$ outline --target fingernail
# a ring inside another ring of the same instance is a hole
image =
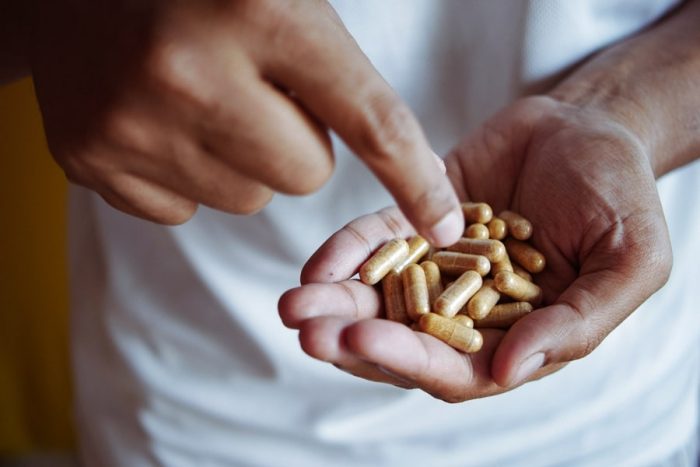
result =
[[[450,212],[439,221],[430,229],[429,238],[430,242],[435,246],[441,247],[448,246],[456,242],[460,237],[462,233],[464,225],[461,211],[454,210]]]
[[[446,172],[446,166],[442,158],[435,153],[433,152],[436,162],[438,165],[442,173],[445,174]]]
[[[538,352],[533,354],[524,360],[516,372],[513,381],[513,385],[519,384],[532,376],[535,372],[541,368],[544,362],[545,356],[543,352]]]

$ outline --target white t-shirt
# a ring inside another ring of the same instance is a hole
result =
[[[675,267],[668,284],[621,325],[591,355],[546,378],[498,396],[449,405],[423,393],[360,380],[305,355],[299,346],[296,333],[282,326],[276,311],[277,298],[296,284],[302,263],[330,234],[355,217],[393,203],[391,198],[362,164],[336,141],[337,173],[316,195],[301,197],[278,196],[260,213],[251,217],[226,215],[204,208],[186,225],[172,228],[144,222],[112,210],[94,194],[74,187],[71,199],[71,256],[74,354],[78,420],[83,458],[86,466],[434,466],[651,465],[674,461],[693,437],[698,423],[699,314],[700,234],[700,163],[665,176],[658,185],[673,240]],[[556,76],[600,48],[644,27],[669,9],[673,0],[481,1],[466,2],[341,0],[334,2],[346,25],[381,73],[415,111],[435,149],[442,154],[488,116],[524,92],[545,88]]]

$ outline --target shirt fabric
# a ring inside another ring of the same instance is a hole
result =
[[[191,221],[177,228],[155,225],[115,211],[94,194],[74,187],[71,194],[72,325],[77,414],[83,460],[86,466],[429,466],[664,465],[685,457],[694,466],[693,442],[697,429],[700,356],[699,243],[700,164],[696,163],[663,177],[658,184],[674,247],[674,268],[668,283],[607,337],[592,354],[547,377],[504,394],[458,404],[447,404],[417,390],[409,391],[356,378],[303,354],[295,332],[283,327],[275,308],[280,294],[297,284],[301,265],[330,234],[355,217],[392,204],[391,198],[366,168],[336,139],[337,170],[332,178],[318,193],[303,197],[278,196],[255,216],[231,216],[202,207]],[[494,112],[522,94],[544,90],[569,69],[602,48],[642,29],[678,3],[670,0],[486,1],[337,1],[333,3],[352,34],[380,72],[415,111],[437,153],[443,153]]]

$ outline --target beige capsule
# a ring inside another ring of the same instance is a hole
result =
[[[538,306],[542,298],[542,291],[540,287],[535,284],[524,279],[512,272],[502,271],[497,274],[494,278],[494,284],[499,292],[512,298],[517,301],[525,301],[530,303],[534,306]]]
[[[437,264],[432,261],[424,261],[419,265],[423,268],[425,275],[429,298],[429,302],[431,306],[437,298],[443,291],[442,280],[440,270]]]
[[[484,281],[483,285],[469,301],[466,308],[468,316],[476,320],[481,319],[487,316],[498,302],[501,296],[499,292],[495,287],[493,280],[489,279]]]
[[[459,313],[451,319],[455,320],[458,323],[464,326],[472,328],[474,327],[474,321],[468,316],[464,314]]]
[[[416,320],[422,315],[430,312],[430,307],[429,294],[424,269],[420,266],[416,264],[409,264],[401,274],[403,282],[404,295],[406,312],[411,320]]]
[[[506,255],[506,249],[503,243],[498,240],[488,239],[483,239],[461,238],[455,243],[447,247],[447,251],[454,251],[462,253],[485,256],[490,262],[497,262],[502,260]]]
[[[533,228],[529,220],[514,212],[506,210],[500,213],[499,217],[504,220],[507,225],[510,235],[516,239],[521,240],[527,240],[532,236]]]
[[[513,272],[514,268],[507,253],[502,259],[498,262],[491,263],[491,273],[494,277],[498,272],[505,271]]]
[[[437,338],[456,349],[466,353],[471,353],[479,351],[483,344],[483,337],[477,330],[460,324],[452,319],[432,313],[421,316],[419,323],[420,330]]]
[[[392,271],[386,275],[382,281],[382,290],[384,298],[385,310],[385,314],[387,319],[409,325],[411,321],[408,315],[406,309],[404,293],[403,280],[399,274]]]
[[[401,272],[410,264],[419,262],[430,250],[430,244],[426,239],[418,235],[410,238],[407,242],[409,249],[407,257],[392,269],[396,272]]]
[[[530,282],[533,282],[533,276],[527,271],[523,268],[517,264],[511,266],[514,273],[526,280]]]
[[[483,224],[477,223],[473,223],[466,228],[464,234],[465,237],[475,239],[489,239],[489,229]]]
[[[449,318],[454,317],[468,301],[480,288],[483,282],[482,277],[475,271],[466,271],[448,287],[443,292],[435,301],[432,308],[433,312]]]
[[[502,240],[508,236],[508,230],[506,222],[502,219],[498,217],[493,217],[491,221],[487,225],[489,233],[489,238],[498,240]]]
[[[361,267],[359,272],[361,281],[366,284],[373,285],[377,283],[395,266],[404,260],[408,254],[409,250],[408,243],[403,239],[393,239],[385,244],[370,257]]]
[[[534,306],[527,302],[513,302],[509,303],[496,305],[486,317],[482,319],[475,320],[474,326],[480,328],[501,328],[506,329],[510,327],[517,321],[532,311]]]
[[[458,275],[468,271],[475,271],[483,276],[489,273],[491,266],[490,262],[486,257],[479,255],[466,254],[457,252],[442,251],[434,254],[431,260],[436,263],[440,269],[442,273],[452,275]]]
[[[464,202],[461,205],[464,216],[467,223],[477,223],[486,224],[492,219],[493,215],[492,209],[487,203]]]
[[[510,238],[507,238],[504,243],[511,260],[516,262],[529,272],[535,274],[541,272],[546,267],[546,261],[544,255],[527,243]]]

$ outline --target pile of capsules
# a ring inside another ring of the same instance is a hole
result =
[[[422,236],[415,236],[407,240],[398,238],[385,243],[360,267],[360,281],[369,285],[382,284],[386,318],[406,324],[416,330],[430,334],[458,350],[468,353],[476,352],[482,348],[483,340],[478,328],[507,328],[538,306],[542,299],[542,289],[533,282],[532,274],[540,273],[545,267],[545,257],[526,241],[532,236],[532,223],[513,211],[502,211],[497,218],[487,203],[461,203],[467,226],[463,237],[456,243],[442,250],[435,250]]]

